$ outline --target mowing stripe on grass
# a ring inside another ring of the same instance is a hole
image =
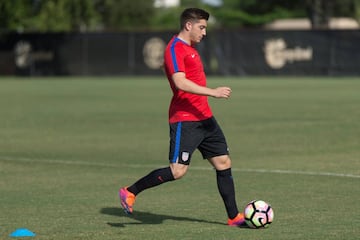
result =
[[[147,164],[149,165],[139,164],[123,164],[115,165],[117,164],[98,163],[94,163],[83,161],[58,160],[52,159],[43,159],[19,158],[3,156],[0,156],[0,161],[6,161],[11,162],[9,161],[22,162],[32,162],[50,164],[76,165],[86,166],[109,167],[114,168],[118,167],[137,168],[154,168],[163,167],[160,165],[153,165]],[[335,177],[356,178],[360,178],[360,175],[352,174],[341,173],[325,172],[303,171],[290,170],[272,169],[248,169],[232,168],[232,171],[237,172],[266,173],[279,174],[300,175],[323,176]],[[210,167],[198,167],[194,166],[190,169],[202,171],[214,170]]]

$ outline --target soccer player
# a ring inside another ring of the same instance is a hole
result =
[[[154,170],[131,185],[120,189],[119,194],[121,204],[127,214],[132,214],[135,199],[140,192],[167,182],[179,179],[184,176],[188,169],[193,152],[198,149],[202,155],[216,169],[217,186],[224,203],[228,218],[227,224],[231,226],[240,226],[244,224],[244,216],[238,210],[235,198],[235,192],[233,179],[231,171],[231,162],[225,137],[220,127],[214,117],[208,102],[208,97],[228,99],[231,94],[231,89],[225,86],[210,88],[206,86],[206,78],[200,57],[194,45],[200,42],[206,34],[207,22],[210,14],[202,9],[190,8],[183,11],[180,18],[181,31],[171,39],[166,48],[164,55],[164,67],[173,95],[169,109],[170,142],[169,157],[169,166]]]

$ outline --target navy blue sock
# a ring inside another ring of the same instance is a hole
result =
[[[173,181],[174,179],[173,175],[169,166],[165,168],[163,168],[157,169],[151,172],[147,175],[140,179],[132,185],[127,188],[127,190],[131,192],[135,195],[139,194],[141,192],[146,189],[154,187],[166,182]]]
[[[217,184],[219,192],[224,202],[227,213],[229,218],[232,219],[236,217],[238,213],[238,210],[235,198],[235,189],[231,171],[231,168],[223,170],[218,170],[216,171],[217,177]]]

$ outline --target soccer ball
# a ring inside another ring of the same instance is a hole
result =
[[[264,201],[260,200],[253,200],[246,205],[244,212],[246,224],[251,228],[265,228],[269,226],[272,222],[274,217],[274,213],[272,208],[269,204]]]

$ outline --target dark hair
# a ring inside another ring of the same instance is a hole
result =
[[[197,8],[186,8],[182,13],[180,17],[180,25],[181,29],[184,29],[186,22],[190,21],[192,22],[196,22],[202,19],[208,20],[209,18],[209,13],[204,10]]]

